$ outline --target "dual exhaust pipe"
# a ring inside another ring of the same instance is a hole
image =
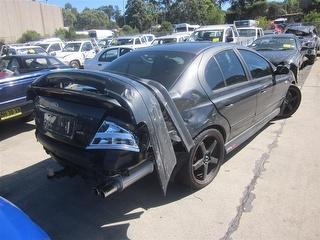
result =
[[[105,198],[116,192],[118,192],[123,191],[123,190],[139,180],[146,176],[150,174],[154,171],[154,163],[151,161],[146,161],[144,162],[133,169],[129,171],[129,175],[127,176],[119,176],[114,178],[112,182],[106,184],[98,187],[94,189],[95,194],[104,198]]]

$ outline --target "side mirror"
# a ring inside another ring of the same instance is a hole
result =
[[[287,74],[289,74],[290,71],[288,67],[284,65],[278,65],[276,68],[275,72],[274,73],[278,75]]]
[[[234,38],[231,36],[227,36],[226,38],[226,42],[233,42]]]

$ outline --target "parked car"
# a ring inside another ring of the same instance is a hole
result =
[[[156,38],[154,34],[143,34],[142,37],[144,37],[146,41],[147,45],[149,45],[150,46],[155,38]]]
[[[291,84],[293,76],[285,65],[277,67],[251,49],[237,45],[217,43],[177,43],[136,50],[114,61],[106,68],[106,72],[96,72],[73,70],[47,74],[33,83],[28,94],[29,99],[35,100],[36,124],[36,137],[48,154],[66,168],[50,177],[77,174],[95,179],[97,183],[96,193],[104,197],[123,189],[156,170],[164,193],[174,170],[184,183],[195,189],[203,188],[215,178],[223,161],[225,153],[229,153],[253,135],[276,116],[286,117],[292,115],[297,109],[300,103],[301,95],[299,88]]]
[[[245,45],[247,46],[251,44],[252,44],[253,41],[260,37],[264,36],[264,30],[263,32],[262,28],[254,27],[240,27],[242,28],[237,28],[238,32],[240,37],[244,37],[247,38],[247,41]]]
[[[279,34],[275,35],[267,35],[258,39],[251,44],[250,47],[257,51],[262,55],[272,62],[275,66],[280,65],[287,65],[294,74],[296,83],[298,82],[298,78],[299,72],[304,62],[306,47],[302,46],[299,40],[295,35],[291,34]]]
[[[57,38],[50,38],[48,39],[44,39],[40,41],[33,43],[36,46],[38,46],[44,49],[47,53],[55,55],[57,52],[61,52],[64,46],[64,42],[61,39]]]
[[[32,101],[26,101],[26,94],[28,86],[37,78],[53,69],[60,69],[67,68],[67,66],[52,56],[34,55],[15,55],[13,56],[7,56],[0,59],[0,122],[21,117],[23,121],[30,121],[33,117],[33,105]]]
[[[184,42],[191,36],[188,34],[171,34],[173,35],[168,35],[156,38],[153,40],[152,45],[164,44],[175,43]]]
[[[62,52],[58,52],[55,56],[67,65],[68,65],[74,68],[78,68],[83,67],[83,66],[85,59],[89,59],[94,57],[96,53],[95,49],[91,41],[89,40],[87,41],[74,41],[66,43],[65,47],[63,48]]]
[[[46,232],[37,225],[20,209],[12,203],[5,199],[0,196],[0,222],[1,228],[0,235],[0,239],[13,240],[23,240],[27,239],[38,240],[48,240],[50,239]]]
[[[4,56],[9,55],[7,56],[14,55],[24,55],[33,54],[48,55],[48,54],[42,47],[38,46],[32,46],[14,45],[3,45],[1,50],[1,54],[0,56]]]
[[[110,47],[99,52],[94,58],[86,60],[84,64],[84,69],[98,70],[102,70],[113,61],[121,56],[134,50],[134,48],[125,45],[123,46],[118,46]]]
[[[111,44],[114,46],[119,46],[126,45],[135,48],[139,48],[146,47],[147,45],[144,39],[143,39],[139,36],[121,36],[123,37],[119,37]]]
[[[219,42],[238,43],[236,44],[246,45],[247,43],[248,38],[246,37],[240,37],[235,25],[231,24],[226,24],[224,25],[215,25],[203,26],[195,30],[191,35],[188,41],[204,41]]]
[[[295,35],[301,40],[302,46],[307,47],[308,49],[306,53],[306,55],[312,64],[315,60],[317,56],[317,51],[320,50],[320,39],[318,35],[317,30],[315,26],[292,25],[290,25],[286,28],[285,33],[290,33]]]

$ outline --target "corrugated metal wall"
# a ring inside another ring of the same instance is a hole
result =
[[[0,0],[0,40],[4,40],[6,43],[10,43],[14,42],[21,37],[22,34],[28,30],[33,30],[38,32],[43,36],[48,36],[53,35],[56,29],[63,27],[63,22],[62,11],[59,7],[42,3],[36,2],[29,0]]]

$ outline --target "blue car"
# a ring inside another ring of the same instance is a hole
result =
[[[30,121],[33,117],[33,105],[32,101],[26,101],[26,93],[28,87],[35,79],[53,69],[57,69],[70,68],[53,56],[33,55],[17,55],[15,56],[6,56],[0,59],[0,122],[6,121],[11,119],[20,118],[26,121]]]
[[[45,232],[37,225],[21,210],[13,204],[4,198],[0,197],[0,224],[1,228],[0,233],[0,239],[7,240],[48,240],[50,239],[46,232]]]

